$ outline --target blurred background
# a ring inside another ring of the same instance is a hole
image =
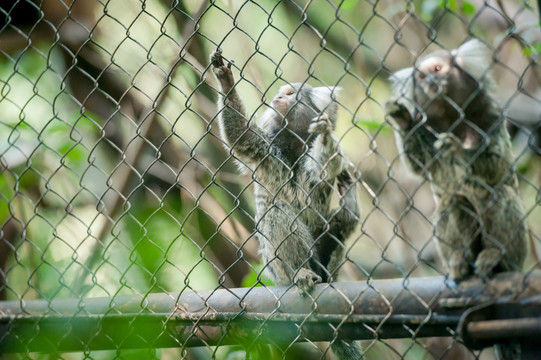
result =
[[[251,116],[264,112],[279,87],[290,81],[342,87],[336,133],[351,162],[360,173],[358,187],[361,209],[358,230],[348,241],[347,260],[340,269],[342,282],[445,275],[432,240],[434,203],[429,184],[410,174],[397,154],[392,128],[384,117],[383,105],[390,96],[389,76],[394,71],[413,65],[417,59],[437,49],[453,49],[472,37],[483,39],[493,50],[493,71],[497,86],[494,93],[508,117],[522,196],[531,233],[530,250],[523,271],[538,269],[541,235],[540,183],[541,177],[541,99],[539,58],[541,39],[537,4],[531,1],[393,0],[183,1],[3,0],[0,10],[0,300],[81,298],[273,285],[259,273],[262,266],[254,236],[254,202],[251,177],[241,175],[219,136],[216,117],[217,83],[209,69],[209,55],[220,47],[225,58],[234,61],[234,74]],[[369,359],[439,359],[492,358],[492,352],[471,353],[453,339],[376,340],[363,342]],[[142,358],[235,359],[243,354],[233,347],[98,351],[50,355],[23,354],[19,358],[122,359]]]

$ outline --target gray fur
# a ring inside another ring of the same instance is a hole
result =
[[[430,181],[438,203],[438,218],[436,226],[436,236],[442,258],[452,279],[459,280],[474,274],[486,278],[499,271],[520,270],[526,254],[527,232],[522,204],[518,192],[518,181],[512,165],[513,161],[510,138],[501,112],[490,94],[491,82],[488,53],[480,41],[473,40],[452,51],[439,51],[421,59],[417,67],[399,71],[397,76],[392,76],[394,97],[386,105],[388,114],[397,126],[397,142],[406,163],[412,171],[424,177]]]
[[[359,215],[355,183],[347,170],[347,162],[337,139],[332,133],[336,121],[337,106],[333,98],[338,88],[313,88],[306,84],[293,84],[288,87],[296,97],[290,98],[282,89],[273,101],[273,106],[262,115],[261,126],[257,126],[253,121],[248,121],[242,100],[237,92],[229,64],[225,65],[219,50],[211,58],[214,73],[221,84],[222,95],[218,98],[219,112],[218,119],[222,138],[235,158],[253,172],[256,207],[256,232],[260,245],[260,253],[264,261],[266,274],[278,285],[296,284],[304,294],[310,291],[316,283],[331,280],[343,260],[344,249],[343,242],[354,231]],[[341,196],[341,207],[331,210],[331,194],[336,185]],[[284,98],[289,99],[286,107],[279,101]],[[357,352],[354,357],[342,359],[360,359],[361,355]],[[349,344],[350,353],[355,346]]]

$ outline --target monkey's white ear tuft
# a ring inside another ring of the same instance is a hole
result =
[[[312,89],[311,97],[312,103],[316,106],[318,111],[323,111],[330,105],[331,105],[338,95],[342,88],[338,87],[316,87]]]
[[[491,51],[488,46],[478,39],[474,39],[465,43],[452,52],[455,57],[457,65],[468,73],[478,81],[481,81],[486,78],[491,67]]]
[[[412,98],[413,88],[413,77],[414,67],[409,67],[398,71],[394,73],[389,77],[392,83],[392,90],[395,96],[404,96]]]

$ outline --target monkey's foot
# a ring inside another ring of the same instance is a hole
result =
[[[451,255],[448,261],[448,269],[450,278],[456,281],[462,280],[470,274],[469,263],[464,254],[463,251],[457,250],[451,253]]]
[[[304,294],[309,292],[314,289],[315,284],[322,282],[322,278],[313,271],[306,268],[301,268],[297,273],[294,279],[294,282]]]
[[[228,93],[231,89],[235,83],[231,68],[231,62],[227,62],[226,66],[222,54],[222,50],[218,49],[217,51],[212,54],[210,61],[211,61],[212,69],[216,77],[219,81],[222,87],[222,91]]]
[[[474,265],[475,269],[475,274],[481,278],[486,279],[491,275],[494,269],[500,262],[502,258],[502,254],[499,248],[489,248],[481,251],[478,255]]]
[[[322,113],[320,116],[313,118],[311,124],[310,124],[308,129],[309,133],[320,134],[331,134],[333,125],[332,124],[327,113]]]

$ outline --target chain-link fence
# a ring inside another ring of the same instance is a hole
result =
[[[541,96],[540,77],[541,29],[537,4],[526,1],[429,0],[399,1],[177,1],[12,0],[1,2],[0,22],[0,358],[165,359],[334,359],[343,347],[353,346],[368,359],[489,359],[495,357],[491,344],[519,343],[523,356],[535,356],[539,325],[540,266]]]

